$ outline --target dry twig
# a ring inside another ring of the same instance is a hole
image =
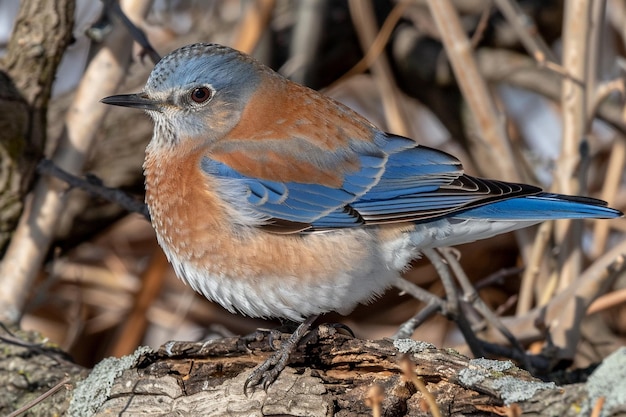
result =
[[[475,118],[481,139],[488,145],[490,160],[498,168],[501,178],[508,181],[518,181],[520,177],[516,169],[512,152],[506,131],[502,115],[498,112],[474,59],[470,41],[464,31],[456,11],[449,0],[429,0],[428,2],[431,13],[436,23],[459,86]]]
[[[388,61],[385,55],[378,55],[377,59],[371,65],[371,69],[380,90],[386,119],[388,128],[391,133],[408,136],[410,131],[407,117],[399,99],[399,90],[396,84]],[[363,50],[367,51],[371,48],[377,38],[377,34],[375,30],[377,26],[372,4],[358,0],[350,0],[349,3],[351,16]]]

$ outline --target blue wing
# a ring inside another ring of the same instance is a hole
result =
[[[392,135],[380,134],[374,141],[380,152],[355,150],[361,168],[343,176],[343,183],[338,187],[295,181],[285,182],[254,178],[243,174],[226,164],[205,157],[201,166],[206,172],[218,177],[237,181],[244,191],[247,203],[279,231],[284,233],[352,227],[368,224],[379,224],[403,222],[422,222],[453,215],[457,217],[502,220],[517,220],[596,217],[615,217],[621,215],[618,211],[607,208],[605,203],[599,200],[542,193],[540,187],[482,179],[465,175],[459,160],[444,152],[415,144],[412,140]]]
[[[207,158],[202,161],[202,167],[205,172],[218,177],[233,180],[238,180],[239,184],[245,191],[246,200],[254,209],[270,218],[299,223],[311,223],[320,218],[330,214],[337,209],[346,206],[377,182],[384,167],[386,157],[382,154],[378,156],[360,156],[361,168],[356,172],[344,176],[343,184],[338,188],[323,185],[298,182],[281,182],[249,177],[242,174],[223,163]]]
[[[226,163],[211,158],[210,154],[202,160],[202,169],[210,175],[229,182],[235,181],[242,194],[236,198],[243,198],[251,209],[288,232],[291,227],[295,232],[305,228],[318,227],[331,228],[355,226],[363,223],[358,214],[348,206],[377,184],[385,171],[388,158],[388,153],[415,146],[412,140],[400,137],[389,137],[382,135],[371,142],[354,141],[349,149],[342,149],[333,154],[331,152],[318,154],[316,149],[311,149],[310,155],[298,155],[291,160],[293,165],[305,159],[309,166],[322,171],[322,165],[337,164],[329,169],[335,177],[344,168],[341,164],[350,164],[356,159],[358,167],[341,174],[341,185],[335,186],[306,182],[306,175],[299,171],[291,177],[298,179],[291,181],[278,181],[241,174],[241,171]],[[316,172],[310,172],[311,177],[315,177]],[[243,162],[236,163],[243,167]]]

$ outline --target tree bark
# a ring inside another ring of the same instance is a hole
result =
[[[432,416],[424,397],[411,381],[421,377],[443,416],[478,415],[485,416],[522,415],[578,415],[590,410],[596,403],[591,382],[560,386],[538,380],[509,362],[480,359],[472,360],[454,351],[407,339],[366,341],[339,334],[332,326],[322,326],[292,357],[291,363],[267,391],[257,388],[250,389],[247,396],[243,393],[244,382],[251,370],[272,352],[267,332],[258,332],[254,338],[241,339],[237,337],[201,342],[170,342],[156,351],[142,347],[134,354],[120,359],[106,358],[91,371],[69,363],[61,352],[41,345],[20,345],[1,342],[0,385],[10,388],[6,397],[0,394],[0,413],[7,414],[69,375],[67,389],[60,390],[30,410],[28,415],[113,416],[124,415],[247,416],[280,415],[337,416],[372,415],[372,408],[380,407],[385,416]],[[615,379],[620,379],[618,362],[626,359],[626,349],[608,358],[617,362],[606,365]],[[602,394],[613,408],[606,415],[618,415],[625,405],[611,403],[610,393],[605,389]],[[378,400],[371,396],[371,386],[377,386],[382,395]],[[609,381],[605,375],[601,380],[617,387],[623,381]],[[402,361],[408,361],[409,367],[403,366]]]
[[[33,177],[36,164],[42,155],[46,137],[46,114],[56,70],[66,48],[71,43],[74,18],[74,0],[22,0],[15,24],[15,28],[8,45],[6,55],[0,62],[0,113],[2,117],[0,123],[0,253],[2,253],[11,236],[23,208],[24,198],[30,187]]]

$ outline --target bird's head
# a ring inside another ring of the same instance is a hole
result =
[[[154,146],[174,146],[180,142],[188,140],[196,141],[198,145],[219,139],[237,124],[247,101],[260,83],[263,67],[251,58],[231,48],[214,44],[192,44],[176,50],[161,59],[151,73],[143,91],[139,93],[110,96],[100,100],[107,104],[143,109],[151,116],[155,123]]]

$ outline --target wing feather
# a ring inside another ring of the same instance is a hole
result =
[[[419,222],[470,210],[496,201],[537,194],[542,190],[536,187],[477,178],[465,175],[460,161],[447,153],[419,145],[406,138],[381,133],[376,135],[373,142],[349,141],[350,146],[332,150],[295,143],[298,150],[306,149],[308,154],[292,154],[286,146],[288,142],[282,141],[280,147],[273,148],[271,142],[266,143],[270,154],[281,159],[282,168],[277,179],[271,178],[273,170],[254,165],[266,163],[267,156],[255,142],[249,150],[241,140],[236,148],[215,149],[202,160],[202,167],[205,172],[228,181],[235,180],[243,190],[240,196],[234,197],[229,192],[233,204],[244,204],[268,219],[266,226],[276,233],[292,233],[400,222]],[[320,177],[329,181],[319,181]]]

